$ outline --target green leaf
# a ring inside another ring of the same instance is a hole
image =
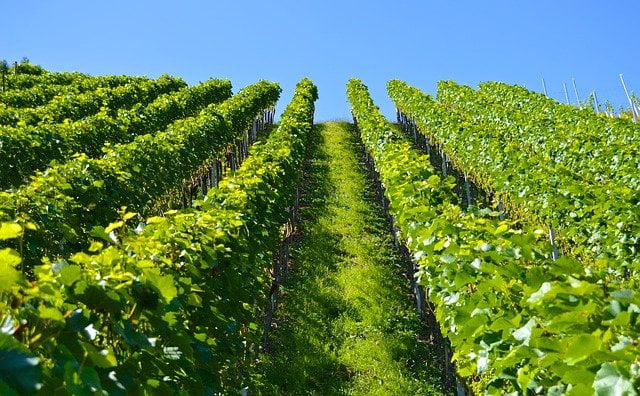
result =
[[[444,262],[442,263],[450,264],[454,262],[455,262],[456,258],[457,257],[451,254],[444,254],[440,256],[440,261]]]
[[[117,221],[108,225],[104,231],[107,235],[108,234],[114,230],[115,230],[123,226],[125,222],[121,221]]]
[[[618,368],[611,363],[603,363],[596,375],[595,380],[593,383],[593,388],[598,396],[624,396],[637,395],[631,380],[623,375],[618,369]]]
[[[611,296],[618,301],[625,303],[630,303],[633,299],[635,293],[633,290],[629,289],[621,289],[615,291],[611,293]]]
[[[528,346],[531,338],[532,330],[536,325],[535,319],[530,319],[526,324],[512,333],[513,337],[517,340],[522,341],[522,344]]]
[[[80,266],[76,265],[68,265],[63,267],[60,273],[59,279],[63,284],[68,286],[73,284],[76,281],[80,279],[83,270]]]
[[[98,351],[93,345],[84,342],[80,342],[87,355],[96,366],[102,368],[109,368],[117,366],[117,361],[112,351],[105,349]]]
[[[124,214],[123,219],[125,221],[126,221],[136,216],[138,214],[134,212],[128,212]]]
[[[28,351],[23,345],[16,341],[13,337],[0,333],[0,380],[21,393],[38,391],[41,387],[40,378],[39,359]]]
[[[524,390],[528,389],[535,388],[535,380],[534,382],[535,375],[535,371],[531,372],[531,366],[525,366],[518,369],[517,376],[517,381],[521,389]]]
[[[18,252],[10,248],[6,248],[4,249],[0,249],[0,263],[9,266],[14,267],[20,264],[22,260]]]
[[[20,263],[21,259],[17,252],[12,249],[7,248],[0,250],[0,290],[4,290],[14,285],[22,276],[21,272],[13,268]]]
[[[84,264],[86,265],[90,263],[92,259],[91,256],[83,252],[80,252],[76,253],[72,256],[70,258],[71,261],[78,264]]]
[[[19,224],[15,223],[7,222],[2,222],[0,225],[0,240],[12,239],[20,237],[22,234],[22,228]]]
[[[556,260],[552,262],[550,269],[553,274],[561,275],[582,273],[583,269],[583,265],[577,260],[566,256],[561,256]]]
[[[544,270],[540,267],[536,266],[527,270],[526,275],[526,284],[534,289],[539,289],[544,282],[548,277]]]
[[[189,293],[187,302],[188,304],[193,306],[202,307],[202,298],[196,293]]]
[[[568,343],[565,360],[569,364],[574,364],[589,357],[594,352],[599,351],[601,344],[601,338],[590,334],[581,334],[571,338]]]
[[[592,394],[593,389],[590,384],[578,384],[574,386],[571,389],[566,392],[566,396],[580,396]]]
[[[552,386],[554,387],[550,387],[547,393],[547,396],[563,396],[565,395],[564,386]]]
[[[591,384],[594,380],[595,374],[585,369],[576,368],[568,371],[562,376],[562,381],[567,384],[571,384],[575,385],[582,384]]]
[[[99,238],[106,241],[110,243],[113,241],[107,232],[105,232],[105,228],[101,226],[94,226],[89,233],[91,236]]]
[[[153,216],[148,218],[147,219],[147,224],[152,224],[159,223],[167,220],[166,219],[166,218],[158,216]]]
[[[436,251],[440,251],[444,249],[445,248],[448,241],[445,239],[440,239],[434,246],[434,250]]]
[[[154,286],[165,300],[166,303],[168,303],[177,296],[177,291],[173,277],[169,275],[161,275],[159,269],[154,268],[154,269],[145,270],[144,275],[152,286]]]
[[[100,242],[94,241],[93,241],[88,249],[88,251],[94,253],[99,251],[103,248],[104,244]]]
[[[78,297],[78,300],[86,304],[91,309],[107,310],[114,314],[121,314],[122,310],[122,304],[119,295],[111,289],[106,290],[102,287],[94,285],[87,285],[83,280],[75,283],[74,290]]]
[[[440,177],[436,175],[432,175],[427,179],[427,183],[431,188],[435,189],[439,187],[438,186],[440,182]]]
[[[63,322],[64,322],[64,318],[63,316],[58,309],[41,305],[41,306],[38,307],[38,313],[40,318],[43,319],[49,319],[54,321]]]
[[[541,285],[539,290],[531,294],[529,298],[527,300],[530,304],[534,304],[536,303],[543,298],[545,294],[546,294],[551,290],[552,286],[549,282],[545,282]]]
[[[507,224],[501,224],[493,231],[494,235],[498,235],[504,233],[509,230],[509,225]]]

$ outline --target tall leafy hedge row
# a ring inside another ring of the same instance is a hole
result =
[[[279,97],[280,89],[277,84],[263,81],[243,89],[231,98],[220,104],[209,105],[197,115],[173,122],[165,131],[138,136],[132,142],[108,147],[101,158],[91,158],[84,154],[78,154],[65,163],[51,167],[32,179],[30,183],[14,192],[0,194],[0,211],[5,213],[5,217],[22,222],[35,224],[36,229],[26,234],[21,242],[25,265],[29,267],[39,263],[40,257],[57,255],[85,247],[87,238],[93,227],[114,222],[121,207],[125,206],[131,211],[142,212],[155,201],[171,190],[180,186],[204,164],[219,155],[245,131],[255,118],[263,113],[264,109],[271,108]]]
[[[347,91],[365,146],[373,158],[401,236],[419,266],[418,279],[427,288],[430,301],[436,306],[436,316],[443,334],[451,340],[459,375],[466,377],[478,394],[498,394],[508,392],[582,395],[587,394],[633,394],[640,384],[640,368],[638,364],[638,319],[640,296],[634,289],[604,285],[598,275],[585,270],[582,264],[564,255],[554,262],[550,257],[551,248],[541,230],[527,231],[526,227],[513,221],[501,221],[489,210],[472,209],[466,212],[459,206],[453,188],[454,178],[443,178],[435,172],[426,155],[418,153],[405,138],[385,120],[371,100],[366,87],[358,80],[350,80]],[[425,100],[419,96],[408,96],[402,108],[407,108],[407,103]],[[396,97],[397,82],[389,82],[391,97]]]
[[[139,102],[128,108],[117,109],[117,114],[102,108],[98,113],[74,122],[68,122],[16,127],[0,126],[0,155],[7,160],[0,163],[0,188],[5,189],[18,186],[37,170],[44,170],[54,159],[58,164],[72,158],[75,153],[84,153],[91,157],[101,156],[103,147],[107,142],[112,144],[129,142],[139,135],[163,130],[171,123],[179,119],[194,116],[210,103],[218,103],[229,98],[231,94],[231,83],[226,80],[210,80],[193,87],[185,87],[175,91],[162,94],[160,88],[155,92],[159,94],[151,103]]]
[[[0,388],[3,394],[60,391],[78,394],[111,394],[152,393],[191,394],[236,393],[245,385],[247,368],[253,363],[254,343],[260,339],[261,308],[266,305],[269,273],[273,255],[277,249],[301,173],[307,134],[312,126],[317,88],[306,78],[298,84],[293,98],[282,116],[280,125],[267,139],[252,146],[250,155],[236,173],[222,181],[219,187],[212,189],[198,207],[170,213],[165,217],[149,217],[140,225],[130,224],[135,215],[129,212],[120,212],[120,220],[103,229],[103,239],[95,239],[87,253],[76,253],[67,260],[59,259],[37,267],[34,280],[26,280],[18,269],[21,258],[18,251],[11,249],[0,250],[3,273],[1,280],[3,322],[0,334]],[[0,239],[19,239],[30,230],[14,222],[3,222],[0,227]],[[209,117],[218,126],[217,117]]]

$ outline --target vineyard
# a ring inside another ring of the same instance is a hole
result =
[[[395,79],[388,82],[388,95],[398,111],[393,123],[382,115],[362,81],[352,78],[345,87],[354,122],[313,123],[318,89],[307,77],[297,84],[290,102],[280,105],[280,84],[263,80],[234,91],[229,80],[212,79],[190,86],[177,77],[92,76],[80,73],[57,73],[23,62],[3,77],[0,103],[0,394],[37,394],[277,394],[636,395],[640,386],[640,152],[640,126],[630,119],[563,104],[519,86],[487,81],[476,89],[449,81],[439,81],[436,98]],[[276,105],[284,109],[276,120]]]

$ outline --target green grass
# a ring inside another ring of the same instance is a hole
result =
[[[430,346],[420,339],[423,327],[409,300],[407,281],[401,274],[402,270],[396,260],[381,207],[376,203],[373,187],[361,160],[362,149],[349,123],[329,122],[315,127],[310,148],[312,161],[305,177],[302,216],[303,237],[292,251],[293,268],[285,285],[276,315],[276,329],[271,332],[272,352],[262,356],[254,390],[263,394],[367,394],[374,395],[441,394],[440,373],[436,367]]]

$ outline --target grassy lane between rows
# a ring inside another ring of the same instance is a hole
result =
[[[394,252],[381,207],[376,202],[374,188],[362,161],[362,149],[353,133],[353,125],[346,123],[331,122],[315,126],[311,139],[311,160],[305,176],[302,206],[302,237],[292,251],[292,270],[282,289],[282,296],[276,314],[275,328],[271,334],[272,353],[263,355],[259,372],[256,376],[254,390],[258,394],[376,394],[380,395],[441,394],[440,376],[431,346],[419,337],[425,330],[409,300],[408,281],[401,275],[402,270]]]

